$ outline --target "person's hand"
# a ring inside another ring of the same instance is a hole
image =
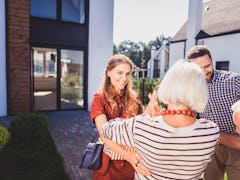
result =
[[[144,176],[148,176],[151,175],[150,170],[144,166],[141,162],[141,158],[139,154],[135,152],[127,152],[126,159],[132,166],[135,170],[136,171]]]
[[[235,149],[240,150],[240,136],[238,135],[229,134],[229,133],[220,132],[220,137],[219,135],[218,143],[222,144],[233,149]]]
[[[234,123],[236,126],[236,132],[240,134],[240,112],[236,111],[234,112],[233,113],[233,119]]]
[[[149,102],[145,110],[145,113],[150,115],[151,116],[156,116],[156,114],[160,111],[160,107],[158,105],[158,99],[157,92],[155,89],[153,92],[148,94]]]

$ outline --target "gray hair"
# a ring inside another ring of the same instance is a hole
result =
[[[159,86],[158,92],[158,96],[161,102],[167,104],[171,103],[172,104],[179,104],[177,103],[183,104],[194,110],[198,112],[203,112],[207,102],[208,98],[208,93],[207,84],[203,72],[200,67],[196,64],[183,59],[180,59],[173,64],[167,72]]]
[[[231,108],[232,110],[232,111],[236,112],[240,112],[240,100],[239,100],[233,104]]]

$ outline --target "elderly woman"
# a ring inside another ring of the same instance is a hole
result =
[[[200,179],[207,165],[210,160],[219,136],[219,128],[215,123],[206,119],[200,119],[196,120],[195,116],[195,112],[202,112],[207,102],[208,95],[206,82],[202,71],[200,67],[194,63],[183,60],[179,60],[168,70],[161,83],[158,90],[158,96],[161,101],[167,105],[167,109],[160,111],[154,118],[147,115],[140,115],[132,118],[126,121],[121,121],[119,118],[109,121],[103,125],[102,131],[104,136],[118,143],[130,146],[134,146],[142,158],[141,162],[136,161],[135,166],[139,166],[142,162],[151,172],[149,176],[144,176],[135,171],[135,179],[143,180],[146,179],[166,180],[173,179]]]
[[[236,132],[240,134],[240,100],[238,101],[233,104],[231,110],[232,108],[233,114],[233,119],[234,123],[236,126]]]

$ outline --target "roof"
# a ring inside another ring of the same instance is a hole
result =
[[[168,53],[169,51],[169,43],[165,44],[163,44],[154,54],[148,61],[148,63],[149,63],[155,59],[161,52],[163,49],[167,51]]]
[[[240,0],[213,0],[206,2],[203,4],[202,23],[202,28],[201,30],[196,37],[197,39],[202,38],[224,34],[227,34],[236,32],[240,32]],[[180,29],[174,37],[172,41],[179,41],[186,40],[187,22],[185,22],[185,23]]]

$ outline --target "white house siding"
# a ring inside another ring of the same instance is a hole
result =
[[[165,71],[165,66],[169,64],[169,55],[167,54],[169,54],[167,49],[165,48],[164,47],[160,54],[160,77],[162,78],[166,72]]]
[[[163,49],[160,54],[160,77],[163,77],[164,75],[164,67],[166,63],[166,53],[165,49]]]
[[[229,70],[232,71],[240,73],[240,54],[239,50],[240,44],[240,33],[235,33],[237,34],[232,34],[228,35],[220,36],[204,39],[204,44],[208,46],[211,51],[212,56],[213,60],[214,68],[216,64],[216,61],[229,61]]]
[[[199,0],[195,1],[189,0],[188,14],[187,37],[188,40],[186,44],[186,49],[190,49],[195,43],[195,38],[200,31],[201,30],[202,18],[202,0]]]
[[[169,67],[173,64],[179,59],[185,58],[184,57],[185,53],[184,55],[185,48],[184,50],[185,46],[185,42],[183,41],[184,42],[179,42],[171,43],[169,49]]]
[[[90,0],[89,21],[89,45],[88,68],[89,66],[88,73],[88,108],[92,107],[91,106],[91,102],[93,95],[97,90],[102,80],[103,75],[106,64],[108,60],[113,53],[113,14],[114,0]]]
[[[3,0],[1,1],[0,2],[0,87],[1,85],[0,92],[0,116],[4,116],[7,115],[7,98],[6,81],[6,47],[5,30],[5,1]]]

